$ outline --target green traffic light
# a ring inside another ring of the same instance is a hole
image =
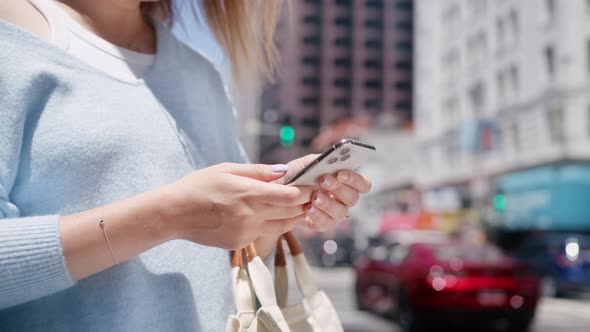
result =
[[[293,144],[294,143],[295,135],[295,129],[290,125],[286,125],[281,127],[279,135],[280,137],[281,144],[284,146],[289,146]]]
[[[496,211],[500,212],[504,212],[506,209],[506,198],[505,194],[498,194],[494,196],[493,201],[493,205]]]

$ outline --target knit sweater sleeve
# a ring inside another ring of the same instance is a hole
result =
[[[32,86],[18,88],[11,79],[11,74],[3,75],[3,66],[0,62],[0,309],[21,304],[51,294],[74,285],[67,269],[63,255],[59,233],[57,215],[48,215],[22,218],[18,205],[10,201],[11,191],[18,173],[23,134],[27,125],[27,115],[35,103],[34,98],[24,91],[31,91]],[[43,87],[32,87],[40,89]]]

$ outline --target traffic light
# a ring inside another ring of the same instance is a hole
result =
[[[501,213],[505,212],[506,208],[506,195],[503,193],[498,193],[494,195],[493,200],[493,206],[496,211],[500,213]]]
[[[292,125],[287,124],[282,126],[281,126],[279,134],[281,146],[290,146],[294,143],[295,135],[295,130]]]

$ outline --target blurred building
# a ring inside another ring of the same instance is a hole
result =
[[[412,67],[413,0],[301,0],[291,2],[292,8],[290,15],[286,13],[279,26],[277,33],[281,62],[280,80],[264,89],[261,99],[261,115],[260,160],[267,163],[284,162],[309,152],[310,144],[322,129],[348,119],[370,117],[387,114],[396,127],[406,125],[412,121]]]
[[[510,178],[511,188],[518,188],[507,201],[508,205],[528,204],[550,206],[556,202],[557,188],[570,180],[579,184],[590,184],[586,162],[590,157],[590,2],[583,0],[558,1],[554,0],[415,0],[415,31],[414,112],[419,165],[418,185],[433,194],[443,189],[455,190],[459,201],[466,196],[484,196],[495,190],[495,183],[506,175],[518,175]],[[549,225],[559,222],[550,215],[537,213],[524,217]],[[529,173],[542,165],[550,165],[549,171]],[[531,210],[540,211],[540,206],[531,206]]]

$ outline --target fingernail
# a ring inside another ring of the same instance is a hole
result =
[[[308,212],[312,214],[315,213],[316,210],[314,206],[310,206],[310,209],[309,207]]]
[[[344,182],[346,182],[347,181],[349,177],[348,174],[344,173],[345,172],[340,172],[337,177],[338,180]]]
[[[283,173],[287,171],[288,169],[288,165],[284,164],[275,164],[271,166],[272,171],[275,173]]]
[[[322,197],[318,194],[315,199],[314,202],[318,204],[324,203],[322,202],[324,201]]]
[[[322,182],[324,185],[329,187],[329,185],[330,187],[332,183],[331,181],[328,177],[323,177]]]

